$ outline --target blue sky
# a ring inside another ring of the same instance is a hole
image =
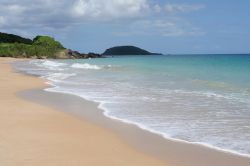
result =
[[[28,37],[33,37],[38,34],[45,35],[50,35],[60,41],[67,47],[84,52],[88,52],[92,51],[101,53],[107,48],[118,45],[133,45],[141,47],[153,52],[157,52],[174,54],[189,53],[250,53],[250,12],[249,8],[250,4],[250,0],[147,0],[52,0],[0,0],[0,31],[10,33],[14,33]]]

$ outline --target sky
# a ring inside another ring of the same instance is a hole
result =
[[[0,0],[0,32],[12,33],[26,37],[32,38],[38,35],[48,35],[53,37],[62,43],[65,47],[85,53],[90,52],[102,53],[109,47],[123,45],[134,45],[143,48],[152,52],[157,52],[167,54],[199,54],[203,53],[207,54],[226,53],[250,53],[250,0]]]

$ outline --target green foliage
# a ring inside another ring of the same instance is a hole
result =
[[[15,42],[17,43],[0,43],[0,56],[5,57],[21,57],[26,58],[35,57],[40,58],[44,57],[49,58],[56,58],[56,53],[60,51],[65,49],[59,42],[48,36],[39,36],[35,37],[32,43],[32,44],[21,43]]]
[[[34,38],[33,41],[33,45],[37,45],[51,48],[58,49],[64,49],[64,47],[57,41],[56,41],[52,38],[48,36],[38,36]]]
[[[26,48],[26,44],[16,43],[13,44],[0,44],[0,55],[5,57],[9,57],[9,56],[13,57],[17,57],[22,55],[25,53],[21,51],[24,50]]]
[[[32,40],[28,39],[15,35],[11,34],[3,33],[0,32],[0,43],[21,43],[28,44],[32,44]]]

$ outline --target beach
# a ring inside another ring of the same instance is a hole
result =
[[[117,120],[108,118],[104,116],[102,110],[97,108],[98,103],[90,102],[74,95],[44,91],[43,89],[49,87],[44,83],[48,80],[32,76],[25,75],[14,71],[9,63],[16,59],[2,58],[0,60],[1,69],[0,73],[1,77],[1,90],[0,99],[1,104],[0,119],[1,126],[0,135],[0,165],[74,165],[141,165],[145,166],[149,165],[182,166],[248,166],[250,162],[250,158],[195,144],[172,140],[163,138],[161,135],[153,134],[149,131],[143,130],[134,125],[121,122]]]
[[[150,156],[134,148],[129,146],[125,143],[113,133],[108,130],[77,118],[49,107],[21,99],[16,96],[16,92],[37,88],[42,88],[46,86],[44,80],[34,77],[26,76],[16,73],[14,73],[9,62],[15,61],[15,59],[1,58],[0,63],[1,68],[0,75],[1,80],[0,89],[1,93],[0,98],[1,107],[0,112],[0,165],[9,166],[21,166],[38,165],[54,166],[58,165],[62,166],[77,165],[97,165],[135,165],[169,165],[154,157]]]
[[[0,23],[0,166],[79,166],[218,166],[250,166],[250,33],[249,29],[250,1],[230,1],[225,5],[224,1],[200,1],[182,0],[178,1],[150,0],[102,0],[44,1],[40,0],[32,1],[0,0]]]

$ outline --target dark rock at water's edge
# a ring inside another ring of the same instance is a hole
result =
[[[162,55],[158,53],[152,53],[143,49],[133,46],[115,46],[117,47],[113,47],[106,50],[102,55],[108,56],[109,55]]]
[[[103,57],[99,54],[93,53],[91,52],[87,54],[83,53],[79,53],[78,51],[74,51],[69,49],[67,50],[66,51],[66,56],[67,54],[68,58],[75,59],[81,59],[96,58],[100,58]]]

